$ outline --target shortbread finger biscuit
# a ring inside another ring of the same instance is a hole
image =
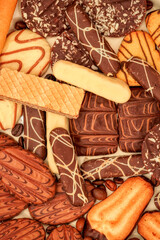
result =
[[[106,199],[102,201],[93,207],[89,212],[87,216],[88,224],[89,222],[90,227],[98,232],[102,235],[102,234],[109,240],[124,240],[130,233],[134,227],[140,215],[150,200],[153,194],[153,188],[151,184],[147,181],[140,177],[133,177],[128,179],[111,195]],[[83,236],[87,236],[87,232],[85,232]],[[94,236],[90,235],[94,240]]]
[[[42,37],[38,34],[31,31],[27,29],[24,30],[16,31],[9,34],[7,38],[1,55],[0,56],[0,68],[4,67],[7,68],[20,71],[26,73],[34,74],[35,75],[40,76],[45,73],[49,65],[50,59],[51,49],[47,41]]]
[[[67,61],[61,60],[57,62],[56,62],[53,67],[53,73],[57,79],[61,80],[68,83],[84,89],[85,90],[96,94],[100,96],[115,102],[119,103],[123,103],[129,100],[131,93],[131,92],[127,84],[120,80],[115,78],[105,76],[104,74],[99,73],[87,68]]]
[[[69,127],[68,118],[67,118],[64,116],[58,114],[47,112],[46,113],[46,122],[47,140],[47,159],[49,167],[51,171],[52,172],[58,174],[59,172],[55,162],[54,157],[52,153],[52,149],[49,138],[50,138],[50,132],[53,130],[51,129],[60,128],[58,127],[66,129],[68,131],[69,131]]]
[[[144,239],[149,240],[159,240],[160,238],[160,212],[148,212],[143,215],[138,224],[138,231],[139,233]]]
[[[74,118],[78,117],[79,112],[84,95],[84,90],[70,86],[65,84],[61,84],[50,80],[37,77],[30,74],[27,74],[4,68],[0,70],[0,97],[2,98],[11,100],[31,107],[41,109],[39,110],[54,112],[68,116],[70,118]]]
[[[146,20],[146,25],[148,30],[157,46],[160,47],[160,10],[156,10],[156,11],[151,12],[147,15]]]

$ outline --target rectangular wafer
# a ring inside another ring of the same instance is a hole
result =
[[[84,95],[84,90],[65,84],[38,77],[33,75],[15,71],[6,68],[0,69],[0,97],[4,99],[8,99],[12,101],[20,103],[35,108],[45,111],[58,113],[66,116],[69,118],[78,118],[79,112]]]

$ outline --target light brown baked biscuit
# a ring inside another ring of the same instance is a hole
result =
[[[89,212],[87,218],[89,224],[91,228],[102,234],[109,240],[124,240],[130,233],[134,227],[140,215],[150,200],[153,194],[153,188],[149,182],[144,179],[140,177],[133,177],[128,179],[112,194],[106,199],[102,201],[93,207]]]
[[[118,57],[120,61],[121,62],[125,62],[133,56],[139,57],[140,58],[146,61],[154,68],[159,71],[160,71],[160,56],[159,51],[156,50],[156,47],[154,42],[150,34],[144,31],[134,31],[126,36],[123,40],[118,51]],[[126,83],[126,75],[121,73],[118,73],[117,77],[125,81]],[[133,81],[130,77],[130,80],[128,80],[129,85],[132,86],[137,86],[140,84],[136,83],[135,85],[135,80]]]
[[[160,10],[158,10],[156,11],[151,12],[147,15],[146,20],[146,25],[148,30],[157,46],[160,47]]]
[[[160,238],[160,212],[148,212],[143,215],[138,224],[138,230],[139,234],[147,240],[159,240]]]
[[[50,60],[51,49],[47,41],[42,37],[38,34],[31,31],[27,29],[24,30],[16,31],[8,35],[6,42],[1,55],[0,58],[0,68],[5,67],[15,70],[21,71],[25,73],[28,73],[40,76],[47,70]]]

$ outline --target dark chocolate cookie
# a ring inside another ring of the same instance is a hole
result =
[[[51,0],[33,0],[35,1],[29,0],[21,0],[21,8],[23,20],[24,20],[28,28],[32,30],[34,32],[36,32],[45,37],[50,36],[50,37],[60,35],[64,30],[68,29],[68,25],[65,16],[65,11],[68,5],[71,4],[75,0],[65,0],[61,1]]]
[[[85,10],[89,15],[92,20],[95,24],[95,25],[99,30],[102,33],[106,36],[114,37],[118,37],[123,36],[131,32],[139,27],[146,13],[146,0],[115,0],[117,1],[109,0],[83,0],[83,2]]]

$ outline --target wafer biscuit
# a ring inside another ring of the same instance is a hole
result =
[[[22,103],[23,105],[27,105],[45,111],[53,112],[65,115],[70,118],[77,118],[78,116],[81,105],[84,95],[84,91],[81,89],[75,87],[45,79],[28,74],[11,70],[6,68],[0,70],[0,98],[11,100],[15,102]]]

